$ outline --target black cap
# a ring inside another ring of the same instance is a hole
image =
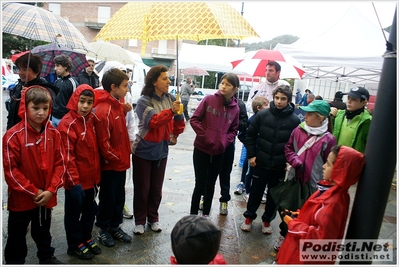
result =
[[[369,100],[369,93],[367,89],[363,87],[354,87],[356,88],[352,88],[350,92],[344,94],[356,99],[359,98],[363,101],[365,100]]]
[[[335,98],[342,99],[344,94],[343,95],[342,91],[337,91],[335,94]]]

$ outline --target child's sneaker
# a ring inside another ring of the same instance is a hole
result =
[[[228,203],[226,202],[220,202],[220,213],[218,214],[223,215],[227,215],[228,213],[228,208],[227,210]]]
[[[264,204],[266,203],[267,198],[266,197],[266,193],[264,193],[262,197],[261,203]]]
[[[123,218],[130,219],[134,218],[133,217],[133,214],[131,214],[129,209],[125,203],[123,210]]]
[[[117,239],[121,241],[122,242],[126,243],[131,242],[131,240],[132,238],[119,227],[115,230],[111,230],[111,234],[114,239]]]
[[[270,222],[265,222],[265,220],[262,224],[262,230],[261,230],[263,234],[270,234],[274,231],[272,231],[272,226],[271,228]]]
[[[90,260],[94,258],[94,254],[91,253],[89,249],[83,243],[79,245],[78,246],[76,249],[67,248],[67,254],[78,258],[84,260]]]
[[[249,198],[249,194],[244,194],[243,196],[244,200],[248,203]]]
[[[274,248],[276,251],[280,251],[279,250],[284,240],[284,237],[280,235],[277,239],[276,244],[275,242]]]
[[[201,196],[200,202],[199,205],[199,210],[203,210],[204,198],[204,196]]]
[[[109,230],[107,229],[100,229],[98,235],[99,241],[104,245],[108,247],[110,247],[114,246],[114,240]]]
[[[253,221],[252,219],[248,217],[249,218],[246,218],[244,223],[242,224],[240,228],[242,228],[240,229],[246,232],[250,232],[252,228],[252,221]]]
[[[244,190],[245,192],[245,187],[244,183],[240,182],[236,187],[236,190],[235,188],[234,194],[239,195],[243,194]]]
[[[90,239],[91,240],[86,241],[86,245],[92,254],[93,253],[94,255],[98,255],[102,253],[102,250],[101,249],[94,240]]]

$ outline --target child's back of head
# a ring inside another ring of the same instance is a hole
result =
[[[188,215],[179,220],[174,227],[171,233],[171,239],[172,249],[178,264],[207,264],[214,259],[219,249],[221,237],[221,232],[219,228],[206,218],[195,215]]]

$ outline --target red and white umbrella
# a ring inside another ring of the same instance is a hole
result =
[[[258,76],[262,77],[265,76],[266,67],[269,61],[274,61],[278,62],[281,66],[280,78],[286,78],[301,79],[305,72],[300,63],[290,56],[282,53],[279,51],[275,50],[259,49],[261,50],[247,52],[242,60],[241,59],[231,62],[234,71],[240,73],[246,73],[252,76]]]

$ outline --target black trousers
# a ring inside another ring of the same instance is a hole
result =
[[[52,209],[50,208],[38,207],[31,210],[25,211],[9,211],[8,224],[8,234],[7,243],[4,252],[5,260],[6,264],[24,264],[28,250],[26,240],[27,228],[30,222],[31,226],[30,229],[31,235],[38,249],[37,254],[39,261],[43,261],[49,259],[53,256],[55,249],[51,245],[52,238],[50,232]]]
[[[71,191],[65,189],[65,202],[64,209],[65,213],[64,218],[64,225],[66,233],[68,248],[75,249],[81,244],[91,239],[92,235],[91,235],[93,228],[96,214],[97,216],[98,207],[95,198],[97,194],[97,188],[91,188],[84,191],[85,195],[82,200],[82,203],[80,204],[71,197]]]
[[[95,225],[102,229],[115,229],[119,227],[123,220],[122,213],[125,201],[125,189],[126,171],[104,170],[106,171],[101,171],[101,178],[99,194],[99,208],[98,212]]]
[[[221,196],[219,200],[219,202],[226,202],[230,201],[231,197],[230,192],[230,176],[232,169],[234,159],[235,147],[235,142],[233,142],[229,145],[228,145],[224,153],[223,152],[223,157],[220,168],[219,175],[220,188],[221,190],[220,192]]]
[[[212,203],[214,192],[215,187],[215,183],[219,173],[220,165],[224,154],[214,155],[210,155],[195,148],[194,149],[193,156],[193,160],[195,176],[195,185],[192,197],[190,210],[190,214],[194,215],[198,214],[199,207],[199,203],[202,195],[204,195],[203,215],[209,215]]]

